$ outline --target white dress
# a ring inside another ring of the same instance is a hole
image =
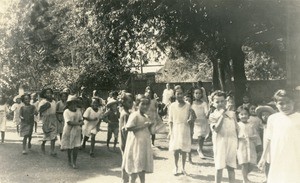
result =
[[[190,114],[190,110],[191,108],[190,104],[186,103],[185,104],[184,106],[180,107],[178,102],[175,102],[170,105],[169,116],[169,122],[173,122],[173,127],[172,132],[170,137],[169,148],[170,151],[180,150],[184,152],[190,152],[191,148],[191,139],[190,126],[188,122],[187,122],[189,118]]]
[[[196,119],[194,123],[194,138],[199,138],[200,136],[205,137],[209,132],[209,126],[208,121],[206,117],[206,115],[208,111],[208,107],[207,103],[203,101],[201,104],[199,104],[193,103],[191,107],[195,112],[197,118]]]
[[[142,172],[143,171],[147,173],[152,173],[153,171],[153,153],[152,151],[150,135],[151,135],[149,128],[143,128],[136,131],[130,131],[128,132],[126,144],[123,157],[122,168],[123,169],[129,174]],[[149,122],[149,119],[145,116],[140,115],[140,111],[136,111],[136,112],[131,113],[127,122],[126,127],[126,128],[135,127],[141,126],[145,124],[145,122]]]
[[[169,89],[165,89],[163,92],[162,101],[162,103],[167,104],[169,103],[172,96],[174,96],[174,91],[171,89],[167,90]]]
[[[270,141],[270,154],[271,158],[270,167],[268,178],[268,183],[299,183],[300,171],[300,135],[300,113],[297,112],[288,116],[281,113],[277,113],[269,116],[267,126],[267,137]]]
[[[257,142],[257,138],[260,138],[258,133],[257,133],[255,125],[249,122],[245,123],[241,122],[238,123],[239,128],[238,137],[239,138],[238,143],[238,149],[237,153],[238,163],[240,164],[249,163],[257,165],[257,158],[256,147],[257,145],[261,145],[260,143],[258,144]]]
[[[93,107],[88,107],[90,108],[87,108],[83,115],[84,118],[93,118],[91,119],[97,118],[97,120],[92,121],[84,120],[84,124],[82,128],[82,132],[83,136],[91,137],[89,136],[92,134],[97,134],[97,130],[96,127],[100,119],[103,115],[103,111],[100,107],[96,113],[92,108]]]
[[[238,145],[237,130],[237,125],[235,113],[232,111],[227,111],[225,112],[225,116],[223,119],[223,124],[221,128],[218,132],[219,133],[216,132],[212,129],[213,133],[212,139],[213,143],[214,159],[215,163],[215,167],[217,170],[226,168],[226,166],[233,167],[231,168],[236,168],[237,166],[237,149]],[[210,114],[209,119],[212,128],[218,122],[218,120],[221,115],[221,114],[217,109],[212,113]]]
[[[0,105],[0,130],[1,132],[5,132],[6,130],[6,116],[9,110],[7,106],[4,104],[5,105]]]
[[[65,123],[62,136],[61,147],[63,149],[72,149],[75,147],[80,147],[81,145],[81,126],[72,126],[67,123],[70,122],[78,122],[83,120],[81,110],[77,108],[75,112],[73,112],[68,109],[66,109],[63,114]]]
[[[19,103],[14,103],[11,108],[12,111],[14,112],[13,121],[16,125],[19,125],[21,123],[20,114],[20,110],[23,105],[22,103],[18,104]]]
[[[45,105],[46,103],[50,103],[51,107],[46,110],[42,113],[40,115],[40,119],[43,124],[42,128],[44,133],[44,137],[43,139],[44,141],[49,140],[55,140],[57,135],[57,123],[58,123],[56,115],[56,103],[53,99],[52,102],[49,102],[45,99],[44,99],[39,102],[38,112],[40,110],[41,106]]]

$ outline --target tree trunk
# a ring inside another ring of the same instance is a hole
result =
[[[235,96],[237,105],[240,105],[242,102],[242,98],[246,91],[246,83],[247,79],[246,79],[244,63],[245,61],[245,55],[243,51],[242,50],[242,44],[235,44],[231,46],[231,56],[233,63],[233,73],[235,92]]]
[[[213,64],[213,83],[212,81],[213,88],[211,89],[215,90],[213,91],[221,89],[219,79],[219,73],[218,60],[215,58],[210,58]]]

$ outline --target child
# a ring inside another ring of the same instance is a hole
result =
[[[14,114],[13,121],[16,125],[17,133],[19,133],[19,128],[21,120],[20,117],[20,108],[21,108],[23,104],[21,102],[21,98],[19,95],[15,97],[14,100],[15,103],[12,105],[11,110]]]
[[[237,108],[237,111],[239,111],[244,108],[248,108],[249,109],[251,105],[250,101],[250,97],[246,94],[244,95],[242,101],[243,99],[243,104]]]
[[[6,116],[8,115],[9,111],[9,110],[6,104],[4,103],[6,103],[3,95],[0,95],[0,123],[1,139],[1,143],[4,143],[5,136],[6,126]]]
[[[154,96],[154,91],[150,89],[145,92],[145,96],[149,98],[150,100],[150,105],[149,109],[146,113],[146,114],[154,125],[158,125],[158,124],[162,123],[162,119],[160,117],[158,113],[158,105],[157,101]],[[153,147],[154,146],[155,138],[155,134],[152,134],[152,139],[151,137],[152,142]]]
[[[120,114],[118,108],[118,103],[116,100],[112,99],[107,103],[107,107],[108,109],[103,116],[103,121],[107,122],[108,124],[107,141],[107,147],[109,151],[109,144],[112,137],[112,134],[114,134],[114,152],[116,149],[116,145],[118,140],[119,124],[119,120]]]
[[[68,92],[65,90],[61,92],[60,97],[61,95],[61,100],[57,102],[56,107],[56,114],[58,122],[57,133],[58,133],[60,137],[60,142],[62,139],[62,134],[64,126],[64,122],[63,113],[66,106],[66,101],[68,97]]]
[[[211,97],[213,104],[216,109],[209,116],[209,122],[210,122],[213,135],[212,139],[213,141],[213,146],[215,165],[216,170],[215,181],[216,183],[220,183],[222,178],[222,172],[225,167],[228,172],[229,182],[231,183],[235,182],[235,174],[234,170],[237,166],[236,158],[238,141],[237,134],[238,127],[236,117],[234,111],[226,111],[226,94],[222,91],[218,90],[213,92]]]
[[[34,117],[37,113],[37,111],[34,105],[31,105],[30,102],[31,96],[28,94],[26,94],[22,96],[21,99],[24,104],[25,105],[21,107],[20,112],[20,117],[21,121],[20,126],[20,136],[23,137],[23,149],[22,154],[27,154],[26,148],[27,140],[28,138],[28,149],[31,149],[31,142],[33,129],[34,123]]]
[[[262,123],[261,119],[257,116],[256,111],[255,111],[257,107],[257,105],[253,104],[252,105],[251,103],[250,108],[246,108],[249,109],[250,114],[248,122],[252,124],[258,134],[260,134],[260,132],[262,128]],[[257,144],[260,144],[261,146],[262,142],[260,136],[259,136],[255,139],[257,140]],[[261,152],[261,147],[260,145],[257,149],[257,153],[260,149]]]
[[[153,154],[151,146],[151,142],[150,137],[153,130],[153,124],[145,114],[148,109],[149,109],[150,101],[148,98],[143,95],[138,95],[136,101],[136,105],[138,106],[138,110],[130,114],[129,118],[126,125],[126,129],[128,130],[128,134],[122,162],[122,167],[130,176],[130,182],[134,183],[139,175],[140,183],[145,183],[145,173],[153,173]]]
[[[36,93],[32,93],[31,95],[31,99],[30,104],[35,106],[36,109],[38,109],[39,102],[38,99],[38,94]],[[34,117],[34,131],[36,134],[37,130],[37,123],[39,120],[39,116],[37,112]]]
[[[103,113],[103,111],[101,107],[100,109],[100,104],[101,102],[99,98],[93,96],[91,106],[90,108],[89,106],[83,114],[84,124],[82,128],[82,134],[84,138],[83,137],[82,147],[84,150],[86,143],[86,142],[89,138],[91,135],[91,145],[90,156],[93,157],[94,157],[95,138],[98,131],[100,131],[100,124]]]
[[[186,153],[189,153],[191,150],[191,140],[190,123],[195,119],[191,119],[190,110],[191,108],[190,104],[189,104],[184,101],[183,90],[180,86],[176,86],[175,89],[175,96],[177,101],[173,103],[170,105],[169,114],[169,120],[170,132],[169,137],[170,135],[169,150],[174,153],[175,167],[174,174],[175,176],[179,174],[178,167],[179,154],[181,154],[182,158],[182,174],[187,175],[186,170],[185,172]]]
[[[194,128],[194,120],[191,120],[190,123],[190,129],[191,137],[191,141],[193,140]],[[185,98],[185,101],[191,105],[192,105],[192,98],[189,93],[187,93],[184,98]],[[190,115],[193,116],[190,118],[195,119],[196,119],[196,115],[194,110],[191,107],[190,111]],[[188,155],[188,160],[190,163],[194,163],[192,161],[191,152],[189,152]]]
[[[121,99],[122,109],[120,114],[119,125],[120,143],[120,148],[122,155],[122,159],[123,157],[125,148],[127,137],[126,125],[130,114],[129,110],[132,108],[133,104],[133,96],[129,93],[125,93],[121,94]],[[122,168],[122,173],[121,178],[122,176],[122,182],[126,183],[127,182],[129,181],[129,177],[125,170],[125,169]]]
[[[290,92],[285,90],[278,90],[274,95],[274,100],[279,112],[269,116],[267,126],[267,141],[264,147],[264,151],[261,159],[258,165],[261,169],[262,168],[267,158],[267,154],[270,152],[271,161],[270,162],[270,168],[268,176],[268,183],[294,183],[299,182],[300,165],[298,161],[300,158],[300,145],[299,141],[300,137],[300,125],[299,121],[300,117],[300,113],[295,111],[295,105],[294,98]]]
[[[248,175],[253,169],[257,162],[257,158],[256,147],[257,146],[261,144],[257,144],[257,138],[259,138],[259,134],[257,132],[255,125],[249,122],[249,115],[250,115],[249,111],[246,107],[245,109],[241,109],[238,115],[240,121],[238,124],[239,128],[238,137],[239,138],[238,145],[237,158],[239,163],[242,167],[242,171],[243,179],[244,182],[247,183],[249,182]]]
[[[193,92],[194,100],[192,106],[191,106],[193,110],[194,110],[197,117],[195,121],[194,130],[194,135],[198,140],[198,144],[199,146],[197,150],[198,154],[201,159],[205,158],[205,156],[203,154],[203,148],[205,137],[208,135],[209,131],[209,127],[207,118],[208,110],[208,104],[204,101],[202,100],[203,96],[202,91],[200,88],[195,88]]]
[[[261,139],[263,139],[263,148],[266,145],[267,141],[266,131],[267,125],[267,121],[270,115],[275,113],[275,111],[272,107],[268,106],[260,106],[256,108],[256,113],[258,117],[262,120],[262,126],[263,130],[261,134],[260,135]],[[265,171],[266,179],[267,181],[268,175],[268,174],[270,166],[270,156],[269,154],[267,155],[266,156]],[[266,180],[265,182],[267,182]]]
[[[50,155],[52,156],[56,156],[57,154],[55,151],[55,142],[57,134],[57,127],[56,108],[56,103],[53,99],[53,90],[49,88],[43,89],[40,95],[42,99],[39,104],[39,110],[41,120],[43,124],[42,128],[44,133],[43,141],[41,147],[42,152],[45,153],[45,145],[46,141],[51,141],[51,151]]]
[[[79,148],[81,145],[81,125],[83,125],[83,120],[82,115],[80,110],[77,106],[77,97],[73,95],[69,95],[67,100],[67,104],[66,109],[63,114],[65,123],[63,131],[61,146],[62,149],[67,149],[69,165],[76,169],[78,168],[76,162]]]

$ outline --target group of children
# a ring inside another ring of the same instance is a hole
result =
[[[289,140],[299,136],[300,126],[299,122],[300,116],[294,109],[292,96],[284,90],[280,90],[274,95],[275,103],[278,113],[270,106],[260,106],[250,105],[249,98],[244,97],[244,104],[235,111],[233,106],[228,107],[228,103],[232,103],[223,91],[213,91],[208,102],[205,91],[201,88],[196,87],[189,93],[185,95],[182,87],[178,85],[174,88],[176,100],[168,106],[169,140],[169,150],[174,154],[174,175],[186,174],[185,165],[187,157],[191,161],[191,146],[193,137],[197,139],[198,147],[197,151],[200,158],[205,158],[203,151],[204,140],[212,133],[213,148],[216,173],[215,182],[221,182],[223,169],[227,169],[230,182],[235,182],[235,171],[237,163],[241,165],[244,182],[249,182],[248,175],[257,163],[261,144],[264,148],[258,166],[264,167],[269,182],[295,182],[299,168],[294,158],[299,158],[300,145],[288,146]],[[135,182],[138,176],[141,182],[145,182],[145,173],[153,173],[153,155],[151,143],[151,135],[153,144],[154,140],[153,136],[162,122],[158,114],[158,109],[153,96],[153,91],[147,89],[145,94],[138,95],[134,98],[131,93],[121,92],[118,100],[114,97],[110,98],[105,107],[100,97],[93,97],[89,108],[82,109],[80,98],[69,94],[68,90],[61,92],[61,101],[57,102],[53,99],[53,91],[49,88],[43,90],[40,95],[42,99],[38,104],[30,103],[31,97],[28,93],[21,97],[23,103],[19,110],[20,126],[20,134],[23,138],[23,154],[27,154],[26,147],[31,148],[31,137],[36,116],[39,114],[44,135],[41,148],[44,153],[46,141],[51,141],[51,155],[55,156],[55,141],[59,133],[61,138],[61,149],[67,149],[69,165],[77,169],[76,161],[79,148],[85,148],[87,140],[91,137],[91,143],[90,156],[94,157],[95,138],[100,129],[101,120],[108,123],[107,142],[107,148],[114,133],[114,150],[119,139],[120,147],[122,154],[122,182]],[[5,132],[5,120],[8,109],[5,104],[3,96],[0,96],[0,122],[1,138],[3,143]],[[178,163],[180,155],[182,159],[182,166],[180,172]],[[287,159],[284,155],[290,155]],[[285,163],[288,158],[288,164]]]

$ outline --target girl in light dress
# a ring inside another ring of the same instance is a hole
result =
[[[175,102],[170,105],[169,114],[169,122],[170,130],[169,135],[170,139],[169,146],[169,151],[173,152],[174,154],[174,162],[175,164],[174,175],[177,175],[181,173],[185,175],[187,174],[185,170],[185,165],[187,153],[191,152],[191,140],[190,123],[195,119],[191,119],[192,115],[190,114],[191,108],[190,104],[184,101],[183,88],[182,90],[181,86],[176,86],[175,88],[175,92],[176,102]],[[182,170],[183,171],[179,172],[178,167],[178,163],[179,157],[180,153],[182,157]]]
[[[77,166],[77,157],[79,148],[81,145],[81,125],[83,125],[83,120],[81,110],[78,108],[77,103],[77,97],[73,95],[69,95],[67,101],[67,105],[66,109],[63,114],[65,123],[62,136],[61,147],[63,149],[67,149],[69,166],[70,165],[75,169],[79,168]]]
[[[130,114],[130,115],[125,127],[128,132],[126,144],[124,152],[122,164],[122,168],[130,175],[130,182],[134,183],[139,176],[141,183],[145,183],[145,173],[153,173],[153,154],[151,146],[151,141],[150,137],[152,132],[154,131],[153,124],[145,114],[148,109],[149,109],[150,101],[148,98],[143,95],[138,95],[136,101],[136,105],[138,106],[138,110]]]
[[[38,110],[40,114],[40,120],[42,121],[43,125],[42,127],[44,135],[43,140],[41,147],[43,153],[45,153],[45,147],[46,141],[50,141],[51,143],[51,151],[50,155],[52,156],[56,156],[57,154],[55,151],[55,143],[57,136],[57,126],[56,107],[56,103],[54,99],[53,98],[53,90],[49,88],[43,89],[40,95],[42,99],[43,98],[39,103],[39,108]]]
[[[28,138],[28,149],[31,149],[31,142],[33,130],[34,122],[34,116],[37,115],[37,111],[35,106],[30,104],[30,100],[31,98],[30,94],[26,94],[22,96],[22,101],[24,104],[25,105],[21,107],[20,112],[20,117],[21,121],[20,126],[20,136],[23,137],[23,149],[22,154],[27,154],[26,148],[27,140]]]
[[[122,159],[123,159],[125,147],[126,147],[127,135],[126,125],[130,114],[130,109],[132,109],[133,105],[133,96],[129,93],[122,93],[120,98],[121,100],[122,109],[121,110],[119,122],[119,136],[120,148],[122,155]],[[123,183],[127,183],[129,181],[129,177],[124,168],[122,168],[122,175],[121,175]]]
[[[264,151],[261,159],[258,165],[259,168],[263,168],[266,161],[268,153],[270,153],[270,168],[268,176],[268,183],[294,183],[299,182],[299,178],[300,166],[299,162],[300,156],[300,145],[299,141],[300,137],[300,113],[295,110],[295,99],[292,93],[288,91],[280,89],[276,92],[273,97],[277,108],[279,112],[269,116],[267,124],[267,141],[264,147]]]
[[[93,157],[94,157],[95,139],[96,135],[100,130],[100,124],[103,114],[103,110],[100,106],[101,102],[100,103],[100,98],[94,97],[92,99],[91,107],[88,107],[84,113],[83,115],[84,123],[83,127],[82,128],[82,134],[84,138],[83,137],[82,147],[84,150],[87,140],[88,142],[89,137],[91,137],[91,145],[90,156]]]
[[[13,116],[13,121],[16,125],[17,132],[19,135],[20,130],[19,129],[21,120],[20,117],[20,109],[23,105],[21,100],[21,96],[17,95],[19,96],[14,97],[14,102],[15,102],[11,107],[11,111],[12,111],[14,115]]]
[[[185,98],[184,96],[185,101],[191,105],[192,105],[193,99],[192,101],[192,97],[190,93],[186,93]],[[191,120],[190,123],[190,128],[191,140],[193,140],[194,128],[194,120]],[[196,115],[194,110],[191,107],[190,114],[190,115],[194,116],[190,118],[195,119],[196,119]],[[188,160],[190,163],[194,163],[192,161],[192,154],[190,151],[188,154]]]
[[[249,183],[248,175],[253,169],[257,162],[257,159],[256,146],[261,145],[257,139],[259,138],[259,135],[254,124],[249,122],[249,118],[250,114],[249,110],[246,108],[240,110],[238,116],[240,120],[238,124],[239,128],[238,139],[239,139],[238,144],[238,148],[237,155],[238,163],[242,166],[242,170],[243,180],[245,183]]]
[[[194,110],[197,117],[194,123],[194,135],[198,140],[198,145],[199,145],[197,150],[198,154],[201,159],[205,158],[204,154],[203,153],[203,148],[205,137],[208,135],[209,131],[209,126],[207,118],[208,110],[208,104],[201,98],[203,98],[203,94],[201,89],[199,88],[195,88],[193,92],[193,96],[194,100],[192,106],[191,106],[193,110]]]
[[[5,99],[3,95],[1,93],[0,98],[0,123],[1,139],[1,143],[4,143],[5,136],[6,126],[6,120],[7,120],[6,118],[9,112],[9,110],[5,102]]]
[[[231,183],[235,182],[235,173],[234,169],[237,168],[237,161],[236,163],[238,141],[237,134],[238,130],[238,126],[235,112],[226,110],[226,95],[223,91],[217,90],[211,94],[211,99],[213,104],[216,109],[209,115],[209,120],[213,134],[212,135],[214,157],[216,173],[215,178],[215,183],[220,183],[222,179],[223,169],[227,169],[228,173],[229,181]]]

